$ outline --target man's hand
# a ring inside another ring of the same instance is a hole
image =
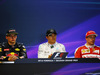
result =
[[[9,61],[14,61],[19,58],[13,55],[9,57],[8,60]]]
[[[52,54],[47,57],[50,58],[51,58]]]
[[[2,60],[5,58],[1,57],[0,58]]]

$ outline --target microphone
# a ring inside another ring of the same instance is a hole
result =
[[[52,48],[54,48],[53,44],[51,47]]]

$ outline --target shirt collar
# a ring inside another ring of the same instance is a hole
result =
[[[7,44],[7,45],[12,48],[14,48],[17,44],[16,42],[14,46],[9,45],[8,41]]]
[[[49,44],[47,41],[48,46],[53,46],[51,45],[56,46],[57,42],[53,43],[55,44]]]
[[[95,44],[91,46],[89,46],[86,44],[84,45],[88,48],[94,48]]]

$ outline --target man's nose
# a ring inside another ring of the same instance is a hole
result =
[[[95,40],[95,38],[92,38],[92,40]]]
[[[55,36],[52,36],[52,38],[55,38]]]
[[[14,36],[11,37],[14,38]]]

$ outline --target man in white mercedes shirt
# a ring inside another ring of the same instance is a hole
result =
[[[57,42],[56,41],[57,34],[55,30],[53,29],[49,29],[48,31],[47,29],[46,35],[46,39],[49,41],[45,43],[39,45],[38,56],[38,58],[50,58],[54,52],[66,52],[65,49],[64,45]]]

